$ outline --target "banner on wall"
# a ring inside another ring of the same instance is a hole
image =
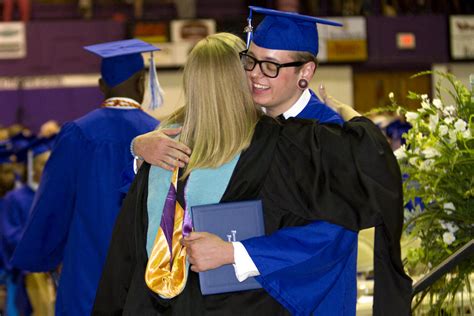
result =
[[[451,55],[452,59],[458,60],[469,59],[474,59],[474,16],[470,15],[470,16],[450,16],[450,41]]]
[[[134,30],[134,37],[141,39],[155,45],[160,48],[160,51],[154,52],[154,60],[157,68],[171,68],[180,67],[184,65],[187,59],[188,54],[194,46],[196,42],[210,34],[214,34],[216,29],[216,22],[212,19],[189,19],[185,20],[172,20],[169,25],[170,35],[168,38],[168,26],[167,22],[147,23],[136,24]],[[149,66],[149,60],[145,56],[145,64]]]
[[[2,22],[0,25],[0,59],[18,59],[25,58],[27,53],[26,49],[26,45],[25,24],[22,22]]]
[[[160,51],[153,52],[156,68],[174,68],[183,66],[191,49],[192,49],[196,42],[210,34],[214,34],[216,30],[216,22],[212,19],[188,19],[184,20],[174,20],[170,22],[137,22],[133,27],[133,37],[143,40],[160,48]],[[144,56],[146,66],[149,66],[149,53]]]
[[[153,53],[154,60],[157,68],[173,68],[180,67],[184,65],[187,59],[187,57],[194,44],[190,42],[168,42],[166,43],[154,43],[160,50]],[[146,56],[144,55],[145,64],[148,68],[149,64],[149,54],[146,54]]]
[[[363,17],[345,17],[337,18],[331,17],[327,19],[344,24],[342,27],[328,26],[329,25],[318,24],[319,46],[318,60],[322,62],[357,62],[366,61],[368,57],[367,50],[367,42],[366,19]]]
[[[133,37],[151,43],[160,43],[169,42],[168,30],[169,22],[137,22],[133,27]]]
[[[171,21],[171,42],[190,42],[195,43],[208,35],[216,33],[216,24],[215,20],[211,19],[188,19],[186,20],[175,20]]]

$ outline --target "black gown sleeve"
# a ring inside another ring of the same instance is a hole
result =
[[[320,124],[311,120],[289,119],[282,125],[268,118],[262,118],[257,126],[251,146],[241,156],[222,201],[230,200],[243,195],[262,198],[266,214],[265,219],[266,232],[271,233],[284,226],[293,226],[304,225],[316,220],[323,220],[356,231],[375,226],[375,288],[374,309],[375,315],[406,315],[410,313],[411,279],[405,274],[402,263],[399,243],[403,225],[403,200],[401,176],[398,164],[385,138],[378,128],[369,120],[363,117],[357,117],[341,126]]]
[[[139,200],[138,192],[142,185],[140,180],[149,174],[143,170],[146,168],[141,168],[134,181],[124,201],[120,212],[116,220],[111,241],[102,274],[97,291],[93,309],[92,315],[122,315],[137,264],[137,260],[136,256],[137,252],[136,247],[137,243],[135,231],[137,218],[137,203]],[[100,227],[95,228],[100,230]]]
[[[393,202],[397,207],[402,205],[401,175],[397,162],[388,144],[376,126],[366,119],[359,117],[344,124],[343,129],[335,125],[324,125],[305,120],[289,119],[283,128],[273,155],[273,159],[263,189],[268,201],[282,209],[309,220],[322,219],[339,224],[354,231],[375,226],[382,221],[381,216],[389,216],[380,211],[386,202]],[[402,224],[398,211],[393,208],[395,215],[389,218],[397,228]],[[394,232],[399,235],[400,231]]]

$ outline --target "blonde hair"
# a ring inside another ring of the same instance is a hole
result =
[[[261,114],[254,104],[247,82],[245,73],[241,64],[238,53],[245,49],[244,42],[235,35],[228,33],[218,33],[209,36],[198,42],[189,55],[184,70],[184,84],[185,106],[174,112],[167,121],[163,122],[162,126],[178,123],[183,125],[180,140],[192,149],[190,160],[183,175],[184,178],[195,168],[216,168],[229,161],[237,154],[248,147],[251,141],[255,126]]]

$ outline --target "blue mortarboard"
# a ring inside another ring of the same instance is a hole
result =
[[[248,21],[248,25],[244,31],[248,33],[247,40],[247,48],[250,44],[250,41],[261,47],[268,49],[297,51],[310,52],[316,56],[318,53],[318,36],[317,23],[336,26],[343,26],[340,23],[324,19],[303,15],[297,13],[280,11],[253,6],[249,6],[250,10]],[[252,15],[252,11],[266,16],[252,35],[252,28],[251,23]]]
[[[34,140],[34,136],[28,133],[19,133],[9,139],[10,146],[13,151],[15,154],[20,151],[24,148],[28,146]]]
[[[33,185],[33,161],[35,157],[40,155],[46,152],[51,151],[51,146],[54,138],[33,138],[29,144],[16,154],[18,162],[26,162],[27,166],[27,180],[28,184]]]
[[[162,105],[163,99],[157,77],[155,63],[154,64],[153,51],[161,50],[157,47],[137,39],[124,40],[104,43],[84,47],[86,50],[102,57],[101,70],[101,75],[105,82],[111,87],[113,87],[123,82],[139,71],[144,69],[144,62],[141,53],[150,52],[152,53],[150,60],[150,69],[149,84],[151,95],[150,109],[154,109]]]
[[[87,51],[94,53],[102,58],[101,73],[102,77],[110,87],[116,86],[129,78],[134,74],[144,68],[144,62],[141,53],[148,52],[157,51],[159,48],[137,39],[129,39],[131,40],[126,40],[103,43],[84,47]]]
[[[16,153],[18,163],[19,162],[26,162],[28,158],[28,154],[29,155],[33,158],[43,153],[51,150],[51,144],[49,139],[43,138],[31,138],[29,142],[29,143]]]

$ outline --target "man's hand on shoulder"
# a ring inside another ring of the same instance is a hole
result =
[[[189,161],[189,156],[191,153],[191,149],[187,147],[187,146],[172,138],[180,133],[181,128],[167,128],[153,131],[139,136],[135,140],[133,146],[133,150],[135,154],[143,158],[146,162],[170,171],[177,167],[184,167]]]

